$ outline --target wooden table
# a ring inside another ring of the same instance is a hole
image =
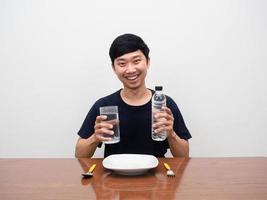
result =
[[[153,199],[168,200],[175,199],[190,200],[195,199],[199,200],[203,199],[222,200],[220,199],[231,200],[267,200],[267,158],[261,157],[253,157],[249,158],[160,158],[158,168],[148,171],[145,175],[129,177],[117,175],[103,168],[101,159],[0,159],[0,200],[41,200],[45,199],[54,200],[80,200],[103,199],[107,200],[112,199]],[[80,174],[87,170],[94,163],[98,164],[91,179],[83,179]],[[176,174],[175,178],[170,178],[166,176],[166,171],[163,166],[162,162],[168,162],[172,167]]]

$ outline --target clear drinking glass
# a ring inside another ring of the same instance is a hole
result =
[[[100,107],[100,115],[106,115],[107,117],[107,119],[105,121],[113,125],[113,129],[114,133],[113,135],[105,134],[103,134],[103,137],[107,137],[112,138],[112,140],[103,142],[103,143],[107,144],[111,144],[118,143],[120,140],[120,136],[119,119],[118,106],[103,106],[105,107]]]

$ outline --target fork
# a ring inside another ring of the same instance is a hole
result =
[[[96,165],[97,164],[93,164],[88,171],[89,172],[83,173],[82,172],[82,176],[85,178],[88,178],[93,176],[93,170],[95,169]]]
[[[175,175],[173,171],[172,171],[170,166],[168,165],[170,164],[164,163],[164,165],[167,170],[167,176],[170,177],[174,177]]]

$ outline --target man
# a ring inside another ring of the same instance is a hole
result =
[[[104,106],[118,106],[119,110],[120,142],[115,144],[105,144],[104,157],[114,154],[128,153],[143,154],[149,154],[158,157],[163,157],[169,147],[173,157],[189,157],[189,144],[187,140],[191,138],[191,136],[185,125],[183,118],[176,104],[171,98],[167,96],[167,106],[163,108],[164,112],[158,113],[155,117],[164,119],[152,125],[156,132],[167,131],[167,139],[164,141],[154,141],[151,137],[151,99],[154,91],[146,88],[145,78],[150,64],[149,49],[142,39],[138,36],[131,34],[125,34],[116,38],[111,45],[109,53],[111,60],[113,69],[118,78],[123,83],[123,88],[112,94],[98,100],[92,107],[88,113],[78,133],[80,137],[77,142],[75,155],[78,157],[92,157],[97,147],[101,146],[103,142],[111,139],[101,135],[104,134],[113,134],[111,124],[105,123],[106,116],[100,116],[99,111],[99,107]]]

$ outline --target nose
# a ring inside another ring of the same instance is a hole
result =
[[[136,70],[135,66],[130,63],[126,66],[126,72],[128,73],[132,73],[136,71]]]

